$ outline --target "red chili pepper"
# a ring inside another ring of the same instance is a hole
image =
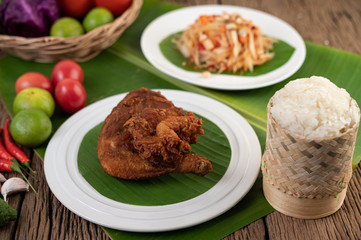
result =
[[[14,144],[11,138],[10,133],[9,126],[9,122],[10,118],[6,119],[4,127],[4,140],[5,146],[8,152],[17,159],[26,167],[31,171],[33,171],[30,166],[30,161],[26,154],[18,147]]]
[[[0,159],[0,172],[14,172],[13,168],[12,170],[11,167],[11,166],[13,162],[9,161],[10,160]]]
[[[199,50],[205,50],[206,49],[202,43],[200,42],[197,43],[198,49]]]
[[[14,157],[8,153],[8,152],[5,148],[3,143],[1,139],[0,140],[0,159],[9,160],[15,159],[14,158]],[[0,130],[0,135],[3,129],[1,127]]]
[[[0,159],[0,172],[17,172],[21,174],[21,175],[29,185],[34,192],[36,193],[36,191],[33,187],[32,185],[25,176],[21,170],[20,167],[19,163],[14,159],[10,161],[8,160]]]

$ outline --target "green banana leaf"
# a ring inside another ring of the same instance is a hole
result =
[[[237,72],[234,73],[225,71],[223,74],[237,75],[248,76],[256,76],[267,73],[275,69],[276,69],[284,64],[289,60],[293,53],[295,49],[289,45],[285,41],[277,40],[273,45],[273,49],[269,52],[276,53],[272,59],[261,65],[254,67],[253,71]],[[188,71],[192,71],[201,72],[208,69],[196,69],[191,65],[183,65],[183,62],[186,62],[187,60],[174,45],[173,40],[175,37],[180,36],[183,32],[177,32],[179,33],[174,33],[170,35],[161,41],[160,45],[160,49],[165,58],[176,66],[183,69]]]
[[[140,45],[140,37],[143,30],[149,22],[164,13],[182,6],[170,3],[151,0],[145,0],[142,10],[138,18],[113,46],[104,51],[100,55],[89,61],[81,64],[85,74],[84,86],[87,92],[87,105],[109,96],[128,91],[141,87],[149,88],[178,89],[189,91],[209,96],[226,104],[238,111],[253,127],[260,141],[262,149],[264,149],[266,134],[266,108],[268,101],[273,94],[290,80],[317,75],[326,77],[340,87],[345,88],[359,104],[361,100],[361,89],[359,85],[359,77],[361,73],[361,57],[354,54],[306,42],[307,55],[303,66],[292,76],[284,81],[269,87],[244,91],[223,91],[211,90],[191,85],[168,76],[157,70],[147,62],[141,52]],[[181,230],[158,233],[133,233],[104,228],[111,238],[116,239],[219,239],[244,226],[264,216],[273,211],[272,207],[268,204],[263,195],[261,174],[248,194],[235,206],[229,211],[214,219],[199,225]],[[43,64],[25,61],[15,57],[9,56],[0,59],[0,94],[9,112],[13,116],[12,105],[15,95],[14,85],[16,80],[22,73],[30,71],[37,71],[49,76],[54,64]],[[52,119],[54,132],[69,116],[57,108]],[[354,165],[359,163],[361,156],[361,147],[360,134],[358,134],[353,161]],[[43,157],[46,149],[46,143],[35,150]]]
[[[119,179],[112,177],[104,172],[99,162],[96,149],[97,145],[97,140],[103,123],[99,124],[87,133],[82,142],[78,154],[78,161],[79,171],[87,182],[102,195],[119,202],[137,205],[157,206],[181,202],[195,197],[205,192],[214,186],[222,177],[226,171],[231,158],[231,149],[227,138],[218,127],[206,118],[200,116],[203,121],[203,128],[206,134],[198,136],[198,143],[192,145],[192,152],[204,156],[212,162],[213,168],[212,172],[203,177],[197,176],[193,174],[169,174],[153,179],[137,181],[132,181]]]

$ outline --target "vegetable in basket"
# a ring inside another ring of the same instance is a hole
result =
[[[26,37],[40,37],[49,35],[49,31],[52,24],[60,17],[60,13],[58,4],[56,0],[4,0],[0,5],[0,23],[2,29],[5,34],[21,36]]]

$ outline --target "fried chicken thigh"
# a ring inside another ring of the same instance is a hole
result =
[[[104,121],[98,141],[97,149],[100,162],[105,172],[112,176],[125,179],[144,179],[157,177],[164,174],[173,172],[180,173],[193,173],[202,176],[212,171],[212,165],[205,157],[192,153],[190,144],[196,144],[198,141],[198,135],[204,133],[202,126],[202,120],[197,117],[191,112],[184,112],[182,108],[176,107],[172,103],[159,93],[143,88],[132,91],[113,109],[111,113]]]

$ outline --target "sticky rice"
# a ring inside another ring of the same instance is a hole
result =
[[[294,133],[310,138],[319,138],[332,137],[341,134],[354,126],[359,119],[357,102],[350,97],[349,93],[344,89],[338,87],[327,79],[322,77],[313,76],[310,78],[304,78],[292,81],[285,85],[285,87],[275,93],[270,111],[276,122],[282,127]]]

